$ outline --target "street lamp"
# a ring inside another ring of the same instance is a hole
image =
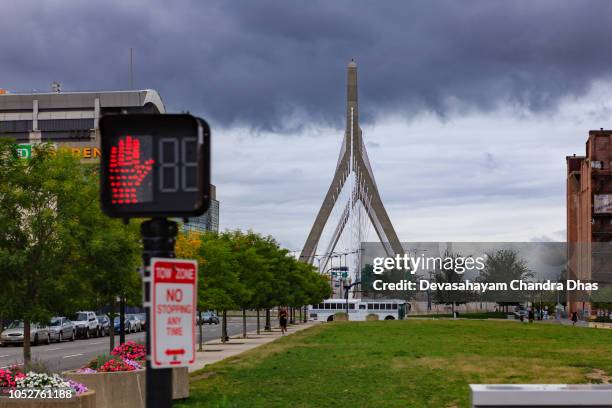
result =
[[[431,291],[428,285],[427,293],[428,311],[431,312],[432,308]],[[429,281],[430,283],[433,277],[433,271],[429,271],[427,272],[429,275]]]
[[[358,285],[362,284],[360,283],[362,282],[358,281],[351,284],[347,285],[344,286],[345,292],[345,302],[346,306],[347,320],[349,320],[349,304],[348,300],[349,296],[349,292],[352,287]]]

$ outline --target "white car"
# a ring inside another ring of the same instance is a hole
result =
[[[24,323],[20,320],[14,320],[0,335],[0,343],[4,346],[11,344],[23,344],[24,340]],[[31,322],[30,327],[30,341],[33,346],[39,345],[43,342],[49,345],[50,339],[49,330],[47,326]]]
[[[81,311],[76,313],[75,317],[72,321],[76,329],[76,333],[77,337],[81,337],[87,339],[89,339],[92,335],[96,337],[100,336],[100,326],[97,317],[95,313],[91,311]]]

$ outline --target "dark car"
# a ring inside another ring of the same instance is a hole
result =
[[[120,331],[120,316],[116,316],[114,319],[114,323],[113,325],[115,333],[119,333]],[[124,319],[124,327],[125,333],[129,333],[130,331],[130,325],[129,320],[127,316],[125,316]]]
[[[98,315],[99,329],[100,335],[103,336],[110,335],[110,318],[106,315]]]

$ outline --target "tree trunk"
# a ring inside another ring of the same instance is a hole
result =
[[[199,336],[199,346],[198,351],[203,351],[203,330],[202,311],[200,310],[198,310],[198,316]]]
[[[260,310],[258,307],[257,312],[257,333],[259,336],[260,332]]]
[[[125,342],[125,298],[121,295],[120,302],[120,344],[124,344]],[[147,317],[147,319],[151,320],[152,314],[151,312]],[[146,324],[150,324],[149,320]]]
[[[109,315],[110,321],[109,326],[110,324],[109,331],[109,346],[111,352],[115,347],[115,336],[114,329],[115,309],[116,303],[115,299],[112,299],[110,303],[110,308]]]
[[[247,338],[247,329],[246,314],[246,310],[244,307],[242,311],[243,313],[243,338]]]
[[[270,308],[266,309],[266,320],[264,330],[266,331],[270,331],[272,330],[271,325],[270,312]]]
[[[294,309],[295,308],[291,307],[289,309],[289,318],[290,316],[289,322],[290,324],[294,324],[295,323],[294,318]]]
[[[227,311],[224,309],[222,313],[222,342],[224,343],[228,341],[227,330]]]
[[[30,322],[27,317],[24,321],[24,337],[23,350],[24,366],[27,370],[31,364],[31,339],[30,332],[31,328],[30,326]]]
[[[306,323],[308,322],[308,306],[304,306],[304,318],[303,322]]]

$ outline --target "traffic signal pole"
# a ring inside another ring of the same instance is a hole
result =
[[[146,340],[147,355],[146,360],[146,408],[170,408],[172,404],[172,369],[168,368],[160,369],[152,369],[151,360],[151,340],[152,320],[150,292],[151,278],[151,258],[155,257],[168,258],[175,258],[175,243],[178,229],[176,222],[169,221],[165,218],[155,218],[141,223],[141,235],[143,243],[144,287],[144,304],[147,321]]]

